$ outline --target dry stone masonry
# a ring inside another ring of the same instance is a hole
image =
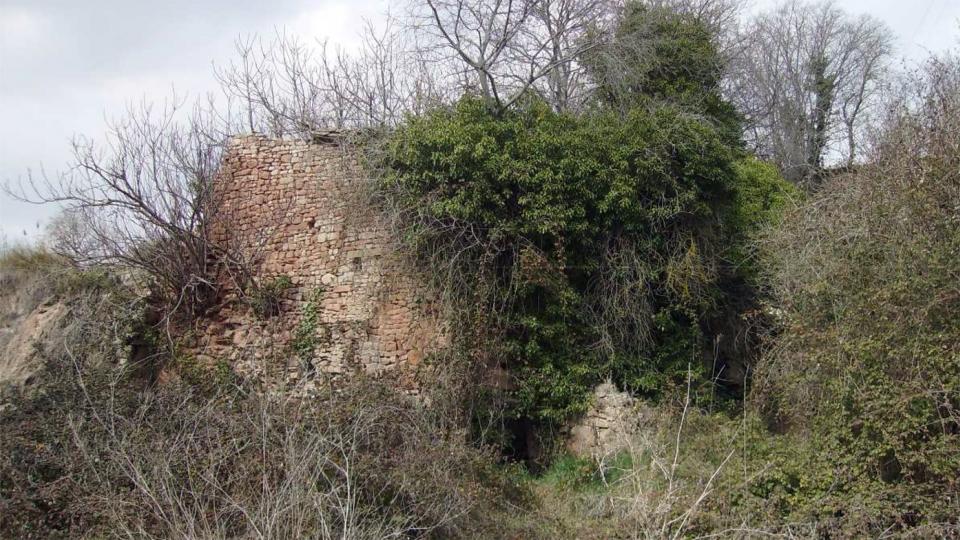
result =
[[[199,332],[198,355],[208,362],[224,360],[248,375],[266,376],[307,386],[358,372],[380,377],[394,377],[403,388],[415,390],[417,369],[424,357],[441,340],[437,319],[410,272],[402,269],[381,215],[364,198],[364,177],[354,152],[334,141],[323,143],[271,139],[260,135],[235,139],[229,148],[217,183],[219,206],[216,238],[244,255],[260,284],[289,279],[291,287],[283,292],[280,313],[271,317],[256,317],[250,306],[251,295],[244,299],[237,285],[227,284],[224,304]]]
[[[595,387],[592,399],[592,405],[588,411],[571,426],[567,442],[567,449],[576,456],[597,458],[613,455],[630,446],[630,440],[646,416],[643,405],[627,393],[620,391],[609,381]]]

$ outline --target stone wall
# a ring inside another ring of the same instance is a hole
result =
[[[227,283],[223,304],[199,331],[197,355],[208,361],[227,360],[240,372],[264,376],[279,376],[281,380],[308,385],[357,372],[383,377],[395,377],[403,388],[414,390],[417,368],[424,356],[441,341],[438,320],[418,288],[416,277],[403,270],[382,217],[364,198],[364,177],[355,154],[337,142],[313,143],[249,136],[233,140],[217,183],[220,206],[215,237],[246,257],[261,284],[285,275],[294,285],[283,294],[280,313],[271,317],[258,317],[250,307],[253,292],[244,298],[234,283]],[[306,360],[291,350],[291,342],[307,311],[316,309],[315,350]]]
[[[591,408],[571,426],[567,440],[567,448],[573,455],[597,458],[613,455],[629,446],[630,438],[646,419],[645,407],[628,393],[620,391],[609,381],[596,387],[593,392]]]

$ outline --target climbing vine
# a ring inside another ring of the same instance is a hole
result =
[[[590,387],[608,376],[625,389],[652,396],[685,377],[688,365],[699,366],[707,339],[701,326],[705,316],[726,300],[720,278],[738,271],[724,259],[728,244],[741,236],[733,207],[739,203],[738,151],[725,142],[725,134],[700,117],[670,105],[580,116],[559,114],[535,99],[516,109],[493,116],[479,100],[465,97],[457,106],[413,119],[392,136],[382,164],[387,172],[380,185],[387,207],[394,211],[402,238],[447,301],[459,306],[460,344],[511,372],[511,415],[554,424],[585,408]]]
[[[318,332],[320,321],[320,304],[322,300],[324,291],[323,287],[317,287],[310,295],[308,299],[301,308],[301,317],[293,336],[290,346],[293,352],[305,367],[310,364],[316,349],[320,342]]]

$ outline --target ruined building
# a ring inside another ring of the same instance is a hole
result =
[[[362,373],[389,381],[414,395],[423,388],[424,362],[428,355],[444,345],[445,337],[437,307],[428,300],[415,269],[404,265],[383,215],[365,196],[368,186],[355,152],[331,139],[321,143],[270,139],[261,135],[234,139],[227,153],[218,183],[217,242],[246,257],[250,273],[262,289],[281,280],[290,284],[279,293],[279,307],[275,313],[256,313],[256,287],[249,287],[245,296],[237,285],[245,276],[223,285],[226,292],[223,302],[198,324],[195,355],[207,365],[223,361],[242,374],[308,391],[312,388]],[[634,401],[608,384],[598,388],[594,406],[578,424],[571,424],[570,450],[583,455],[612,452],[628,432],[620,422]],[[492,369],[480,384],[509,377]]]
[[[207,362],[226,361],[241,373],[309,386],[358,372],[395,379],[405,389],[415,391],[417,368],[439,339],[438,320],[411,272],[402,267],[381,214],[364,197],[364,176],[355,153],[333,140],[314,142],[275,140],[258,135],[235,139],[228,150],[217,186],[219,203],[217,239],[248,260],[251,273],[265,291],[271,283],[280,285],[278,313],[265,315],[255,311],[256,293],[241,294],[237,285],[243,276],[226,285],[227,296],[222,307],[198,329],[197,356]]]

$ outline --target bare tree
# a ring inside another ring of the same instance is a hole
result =
[[[892,35],[878,20],[868,17],[861,17],[851,23],[849,39],[850,44],[858,44],[849,58],[850,71],[859,74],[851,84],[838,88],[837,103],[844,126],[847,142],[846,158],[848,167],[853,164],[858,154],[858,142],[863,137],[862,123],[863,115],[877,104],[886,70],[886,63],[892,52]]]
[[[226,138],[220,118],[200,106],[188,112],[176,98],[160,109],[145,104],[130,108],[124,118],[110,124],[106,140],[100,143],[81,137],[73,140],[73,164],[67,172],[54,177],[32,176],[17,186],[6,186],[7,192],[21,200],[36,203],[57,203],[64,207],[72,234],[62,236],[58,247],[77,262],[116,265],[145,271],[170,293],[174,308],[197,309],[209,304],[217,293],[216,258],[230,260],[230,254],[210,240],[209,230],[217,212],[214,184]]]
[[[516,49],[516,57],[526,68],[527,77],[539,77],[531,81],[557,111],[575,110],[583,105],[589,93],[585,68],[579,60],[582,55],[597,45],[596,34],[612,22],[614,14],[618,11],[616,3],[609,0],[539,0],[531,10],[530,23],[522,31],[520,44]],[[518,77],[521,90],[525,89],[523,77]]]
[[[464,87],[472,87],[484,98],[498,106],[503,105],[506,82],[513,49],[534,7],[533,0],[427,0],[424,6],[413,10],[412,23],[416,31],[422,32],[427,39],[423,44],[425,50],[435,54],[444,61],[458,63],[461,67],[457,73],[462,79]]]
[[[236,42],[237,60],[225,67],[215,68],[215,74],[228,97],[240,99],[243,110],[244,128],[254,133],[260,132],[278,136],[303,130],[304,126],[323,123],[320,117],[324,103],[318,84],[319,76],[313,57],[313,51],[294,38],[279,33],[272,43],[256,37],[240,39]]]
[[[359,48],[351,53],[323,41],[311,44],[279,31],[273,39],[254,37],[237,39],[237,60],[216,69],[216,76],[228,97],[239,101],[242,111],[241,122],[245,131],[281,136],[297,136],[309,138],[318,131],[348,128],[375,128],[395,125],[408,113],[421,111],[443,98],[435,73],[443,66],[431,65],[414,53],[419,49],[411,42],[415,37],[404,32],[389,15],[382,29],[367,21],[361,34]]]
[[[729,93],[747,120],[747,138],[759,153],[775,160],[789,179],[800,182],[815,179],[827,161],[854,163],[857,157],[857,143],[868,111],[875,105],[879,86],[892,48],[892,36],[883,23],[867,15],[853,19],[830,2],[810,4],[791,1],[754,19],[741,35],[745,46],[734,62],[730,75]]]
[[[420,54],[460,66],[454,72],[457,79],[451,82],[458,92],[474,91],[488,101],[494,109],[502,110],[511,106],[531,89],[539,90],[558,111],[574,107],[583,89],[583,72],[577,61],[582,54],[593,46],[590,30],[607,23],[617,4],[608,0],[427,0],[424,7],[418,4],[411,9],[411,29],[424,38],[419,42]]]
[[[415,114],[473,91],[488,100],[495,109],[507,108],[529,90],[536,90],[558,110],[574,109],[584,102],[588,87],[578,57],[593,46],[596,30],[608,24],[619,7],[616,0],[432,0],[412,4],[402,20],[388,16],[382,27],[366,22],[357,50],[349,52],[324,42],[308,43],[279,31],[272,39],[250,37],[237,40],[237,60],[216,69],[216,76],[227,96],[239,104],[243,112],[238,119],[245,131],[309,138],[319,130],[392,127],[410,113]]]

